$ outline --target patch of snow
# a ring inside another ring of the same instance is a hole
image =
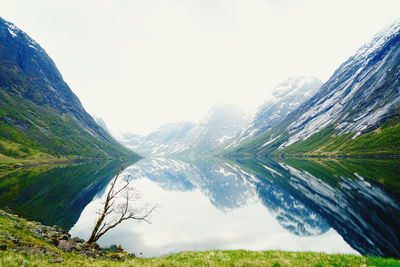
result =
[[[9,28],[8,29],[9,33],[11,34],[13,38],[17,37],[17,35],[14,31]]]
[[[274,138],[269,140],[262,145],[261,147],[264,147],[273,142],[278,138],[281,136],[278,136]]]
[[[230,136],[224,135],[224,136],[217,140],[219,144],[223,144],[226,140],[229,140],[233,138],[235,136]]]
[[[361,132],[358,132],[355,134],[354,135],[352,138],[353,140],[360,136],[361,134]]]
[[[267,166],[262,164],[263,167],[268,170],[272,173],[277,174],[277,175],[281,176],[283,175],[273,169]]]

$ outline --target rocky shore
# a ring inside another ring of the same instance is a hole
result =
[[[28,221],[18,216],[0,209],[0,216],[2,216],[9,219],[12,223],[11,227],[17,231],[1,231],[5,229],[0,229],[0,250],[11,250],[15,252],[23,252],[33,254],[40,254],[53,256],[52,263],[63,262],[62,254],[60,250],[71,253],[77,254],[94,259],[103,259],[124,260],[128,258],[134,258],[136,255],[125,252],[120,246],[113,245],[108,248],[102,248],[96,243],[89,244],[82,239],[77,237],[72,237],[68,232],[57,226],[46,226],[38,222]],[[41,242],[34,242],[37,237]]]

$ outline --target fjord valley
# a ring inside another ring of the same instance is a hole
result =
[[[400,264],[400,19],[380,31],[339,66],[325,82],[316,77],[304,75],[288,75],[265,92],[264,100],[249,109],[238,103],[213,101],[199,120],[166,122],[153,131],[118,130],[114,121],[89,114],[78,97],[67,84],[56,65],[43,48],[26,33],[10,22],[0,18],[0,266],[43,266],[56,264],[71,266],[193,266],[396,266]],[[130,84],[149,68],[156,73],[157,66],[151,64],[152,56],[136,70],[128,50],[123,50],[131,35],[118,39],[118,32],[130,27],[114,27],[116,21],[107,19],[106,25],[113,26],[113,34],[102,34],[104,42],[90,48],[94,55],[112,38],[112,58],[122,64],[112,68],[117,73],[127,61],[132,72],[120,72],[129,77]],[[168,108],[172,110],[177,103],[166,97],[171,93],[163,73],[150,74],[148,84],[158,79],[166,84],[152,100],[153,110],[161,115],[170,112],[156,105],[170,101]],[[156,37],[148,35],[145,39],[146,46],[154,48],[155,58],[163,56],[158,52],[174,51],[168,42],[162,43],[167,48],[158,50],[152,46]],[[134,117],[149,114],[133,112],[133,99],[127,125],[134,124]],[[100,32],[108,30],[97,26],[106,17],[89,22]],[[147,87],[133,89],[139,100]],[[121,107],[131,95],[127,92],[121,96]],[[101,91],[90,95],[100,99]],[[143,25],[131,22],[132,29]],[[93,72],[104,66],[93,66]],[[133,39],[139,43],[139,35]]]

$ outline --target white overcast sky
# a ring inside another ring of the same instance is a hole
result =
[[[240,0],[138,0],[0,0],[0,16],[12,22],[26,32],[41,45],[55,62],[66,81],[81,100],[87,111],[91,114],[103,118],[111,130],[118,132],[147,133],[164,123],[184,120],[195,121],[200,119],[210,107],[220,102],[240,104],[248,108],[255,108],[267,97],[273,86],[291,75],[310,75],[326,81],[336,68],[377,32],[400,15],[400,0],[394,0]]]

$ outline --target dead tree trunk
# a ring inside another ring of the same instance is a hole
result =
[[[121,167],[112,181],[104,202],[103,209],[98,212],[99,216],[93,229],[90,237],[88,241],[89,244],[95,242],[108,231],[112,229],[122,222],[131,219],[140,221],[144,221],[149,223],[148,218],[155,209],[156,207],[135,209],[129,206],[136,199],[129,186],[130,182],[128,177],[124,179],[125,183],[121,186],[118,187],[117,183],[123,170],[123,163]],[[119,204],[115,202],[123,197],[123,202]],[[108,220],[111,215],[116,215],[110,220]]]

